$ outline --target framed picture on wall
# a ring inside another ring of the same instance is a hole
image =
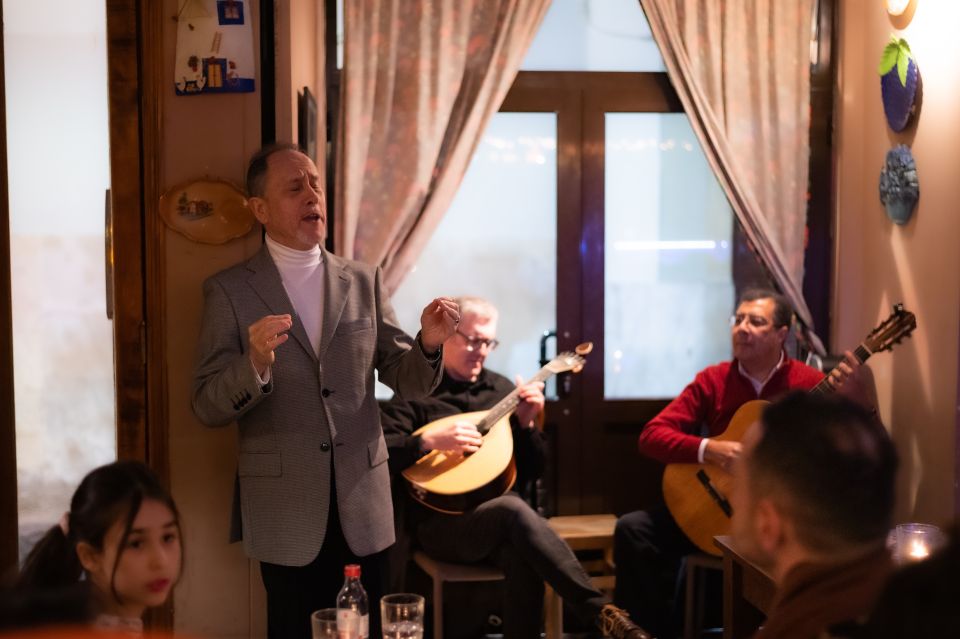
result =
[[[317,104],[308,87],[304,87],[302,92],[298,92],[298,144],[316,164],[317,161]]]

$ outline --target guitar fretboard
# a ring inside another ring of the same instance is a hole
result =
[[[810,393],[824,395],[834,392],[834,388],[829,382],[830,376],[828,375],[810,391]],[[872,354],[872,353],[865,344],[861,343],[853,352],[853,354],[862,365]]]
[[[515,388],[512,392],[498,402],[476,426],[476,427],[481,434],[486,434],[490,428],[504,417],[513,412],[519,404],[519,388]],[[543,382],[554,374],[549,370],[547,366],[543,366],[528,382]]]

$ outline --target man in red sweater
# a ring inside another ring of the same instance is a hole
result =
[[[712,439],[725,431],[735,412],[746,402],[758,399],[773,400],[793,389],[810,390],[824,378],[821,372],[787,356],[783,348],[791,326],[793,310],[786,298],[769,290],[754,289],[743,292],[731,323],[733,360],[708,367],[697,374],[694,380],[643,429],[639,438],[640,453],[663,463],[710,463],[728,470],[742,452],[741,443]],[[671,621],[676,616],[671,609],[681,558],[698,550],[676,524],[664,506],[655,510],[630,512],[618,519],[614,539],[614,560],[616,564],[615,603],[629,612],[632,619],[660,639],[668,639],[679,634]],[[831,373],[831,383],[836,389],[859,370],[859,361],[848,351],[844,359]]]

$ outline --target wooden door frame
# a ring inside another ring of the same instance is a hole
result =
[[[0,587],[16,573],[19,557],[17,476],[14,395],[11,275],[10,253],[10,224],[8,191],[5,80],[4,39],[0,36],[0,254],[8,256],[0,261],[0,391],[7,400],[0,403]],[[0,24],[3,24],[3,10],[0,2]]]
[[[835,0],[815,0],[818,4],[817,19],[818,60],[811,66],[810,87],[809,178],[809,197],[807,207],[807,244],[804,253],[803,295],[809,307],[817,334],[829,348],[831,341],[831,312],[830,305],[833,293],[835,205],[836,195],[834,187],[834,105],[839,99],[837,80],[837,40],[839,36],[839,2]]]
[[[144,0],[107,0],[107,40],[111,197],[112,273],[117,459],[133,459],[145,462],[170,486],[166,394],[164,375],[164,289],[160,257],[162,249],[162,228],[159,221],[160,171],[161,78],[163,66],[163,2]],[[147,625],[154,629],[172,629],[172,604],[148,612]]]
[[[111,194],[110,198],[112,255],[113,321],[117,458],[147,461],[146,368],[143,268],[143,188],[140,131],[141,118],[140,99],[138,16],[138,0],[106,0],[107,31],[108,93]]]
[[[119,459],[137,459],[147,463],[168,481],[165,418],[166,411],[161,367],[149,363],[163,362],[162,289],[158,257],[159,224],[156,209],[159,198],[159,150],[160,94],[158,81],[162,64],[162,3],[143,0],[107,0],[107,38],[113,269],[113,290],[114,356],[116,391],[117,454]]]

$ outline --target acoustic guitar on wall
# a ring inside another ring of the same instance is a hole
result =
[[[733,479],[731,474],[713,464],[686,464],[676,463],[666,465],[662,482],[663,495],[669,511],[683,532],[704,552],[717,556],[721,554],[713,541],[714,536],[728,534],[732,509],[729,497]],[[916,316],[905,309],[902,304],[896,304],[890,316],[874,329],[854,351],[854,355],[862,364],[874,353],[889,350],[916,329]],[[769,401],[755,400],[746,403],[737,410],[725,431],[713,439],[724,441],[741,441],[748,428],[759,420],[763,410]],[[810,393],[830,393],[833,389],[826,376]]]
[[[474,423],[484,439],[478,451],[468,455],[451,454],[434,449],[402,472],[410,494],[417,501],[439,512],[459,514],[508,491],[516,480],[516,468],[513,455],[513,441],[509,418],[519,404],[519,389],[515,389],[491,409],[448,416],[431,422],[415,431],[413,435],[421,435],[431,430],[441,428],[453,421],[467,420]],[[585,363],[585,357],[592,349],[592,342],[577,345],[574,352],[565,352],[558,355],[528,381],[533,382],[544,381],[552,375],[567,372],[579,373]]]

